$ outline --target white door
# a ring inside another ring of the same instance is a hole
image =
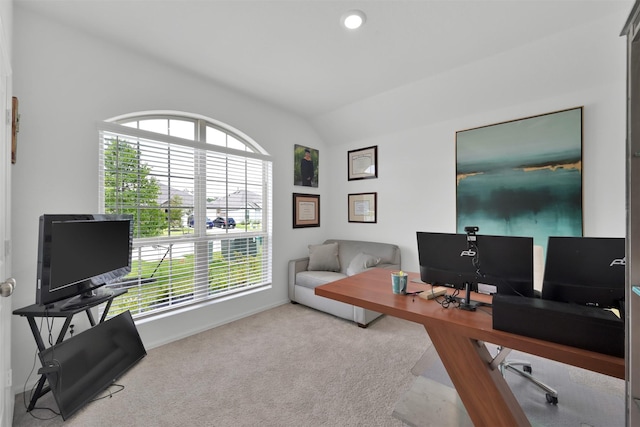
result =
[[[11,140],[11,86],[10,81],[11,69],[8,59],[6,41],[3,37],[4,31],[0,31],[0,148],[0,199],[0,283],[4,283],[11,273],[10,262],[10,210]],[[13,417],[14,397],[12,390],[11,352],[11,319],[12,315],[11,298],[0,296],[0,427],[11,426]],[[0,287],[6,289],[6,285]]]

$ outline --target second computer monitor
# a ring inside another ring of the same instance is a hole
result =
[[[585,305],[619,308],[625,297],[625,238],[595,237],[549,237],[546,258],[542,294],[542,298]]]
[[[469,245],[467,234],[417,232],[417,237],[421,280],[428,283],[453,287],[463,289],[466,282],[472,283],[475,291],[478,283],[488,285],[493,293],[533,297],[533,237],[475,235],[475,245]]]

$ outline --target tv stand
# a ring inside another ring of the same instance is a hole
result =
[[[96,325],[94,317],[91,311],[92,308],[106,302],[107,304],[101,317],[99,323],[104,322],[108,313],[114,298],[127,293],[126,289],[112,290],[105,298],[103,298],[86,301],[82,306],[63,308],[65,301],[46,306],[35,304],[12,311],[14,315],[19,315],[27,318],[28,322],[39,352],[45,351],[46,347],[44,341],[37,325],[36,318],[51,317],[56,317],[65,318],[65,321],[60,331],[55,344],[62,342],[68,330],[74,315],[84,311],[87,315],[89,322],[92,327]],[[41,375],[36,388],[33,393],[27,412],[33,410],[38,399],[50,391],[50,387],[44,387],[46,380],[45,371],[51,367],[43,367],[39,372]]]
[[[91,291],[76,296],[62,302],[60,309],[64,311],[65,310],[72,310],[90,306],[92,307],[108,300],[113,297],[114,291],[112,290],[107,290],[99,289],[101,290]]]

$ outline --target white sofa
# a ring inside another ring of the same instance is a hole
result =
[[[370,268],[383,268],[391,270],[400,270],[401,254],[398,245],[384,243],[346,240],[329,239],[320,245],[309,245],[309,256],[288,261],[288,285],[289,297],[292,303],[299,303],[354,322],[361,327],[365,327],[382,314],[348,304],[315,295],[315,287],[356,274]]]

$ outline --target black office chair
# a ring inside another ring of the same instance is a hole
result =
[[[595,310],[616,309],[623,311],[622,303],[625,297],[625,238],[591,237],[549,237],[541,292],[541,299],[566,303],[568,308],[575,306],[588,306]],[[514,362],[507,362],[505,368],[513,371],[529,379],[547,392],[547,402],[557,404],[557,393],[551,393],[548,387],[531,376],[531,366],[524,363],[522,370],[509,367]],[[589,340],[592,330],[581,330],[582,336]],[[623,313],[620,313],[619,318],[624,318]],[[536,266],[539,262],[534,261]],[[574,336],[578,331],[574,331]]]
[[[507,370],[517,374],[525,378],[537,386],[545,392],[547,402],[554,405],[558,404],[558,394],[555,389],[535,378],[532,374],[532,366],[529,361],[521,360],[506,360],[512,349],[502,347],[498,347],[499,352],[493,362],[504,377]],[[534,296],[540,298],[543,284],[544,272],[544,267],[543,248],[535,244],[533,251],[534,283]]]

